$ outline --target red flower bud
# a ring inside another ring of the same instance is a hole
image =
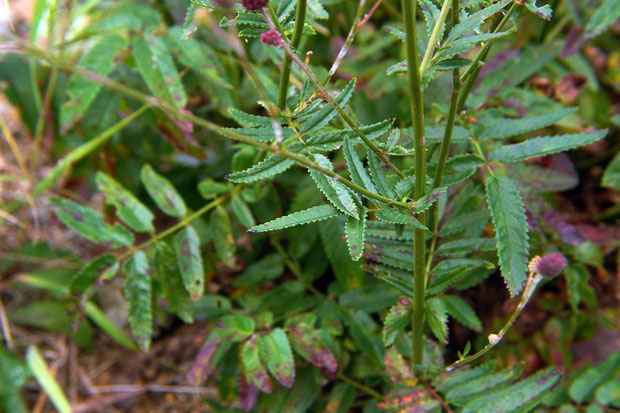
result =
[[[257,11],[263,8],[267,5],[268,1],[269,0],[241,0],[241,2],[244,8],[249,11]]]
[[[273,29],[266,32],[263,32],[260,37],[260,41],[266,45],[269,46],[282,47],[283,41],[280,34],[277,30],[273,30]]]
[[[533,270],[538,273],[544,276],[549,277],[553,277],[559,274],[566,268],[567,264],[567,260],[563,254],[559,253],[552,253],[544,256],[535,262]]]

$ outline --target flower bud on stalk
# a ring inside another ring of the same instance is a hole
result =
[[[241,2],[244,8],[249,11],[256,11],[260,10],[266,6],[268,2],[268,0],[241,0]]]
[[[282,47],[283,43],[282,37],[278,31],[273,29],[262,33],[260,37],[260,41],[264,44],[268,46]]]
[[[530,262],[529,266],[529,270],[540,274],[543,276],[550,278],[560,274],[567,266],[567,261],[564,255],[560,253],[552,253],[546,255],[542,257],[536,257]]]

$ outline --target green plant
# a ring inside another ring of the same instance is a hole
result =
[[[549,21],[552,8],[515,0],[420,2],[427,33],[419,33],[417,2],[402,1],[402,21],[391,21],[386,32],[364,46],[377,51],[395,42],[406,57],[371,76],[394,86],[392,112],[373,108],[372,116],[357,113],[372,100],[358,98],[356,78],[333,80],[356,36],[364,31],[364,0],[351,14],[348,34],[330,69],[303,55],[308,43],[340,3],[311,0],[245,1],[243,7],[221,1],[197,0],[188,8],[184,26],[169,26],[174,9],[133,2],[89,3],[73,10],[67,23],[56,22],[54,5],[38,0],[28,42],[13,38],[5,69],[29,68],[28,90],[13,85],[11,93],[24,101],[23,118],[34,132],[33,163],[37,165],[48,110],[56,118],[60,160],[28,193],[38,201],[49,203],[59,221],[84,238],[106,250],[66,276],[66,266],[57,272],[36,271],[19,276],[16,282],[48,291],[60,302],[40,302],[8,315],[28,323],[33,314],[53,314],[39,326],[69,334],[86,349],[92,344],[91,321],[122,346],[135,351],[136,346],[95,306],[97,287],[122,274],[130,328],[137,347],[148,352],[158,319],[173,315],[186,323],[210,320],[209,333],[186,378],[196,386],[217,374],[219,398],[207,401],[213,410],[300,411],[348,411],[355,403],[367,411],[526,411],[535,407],[559,381],[563,372],[551,367],[522,378],[522,365],[503,368],[489,361],[472,368],[466,366],[500,343],[544,279],[534,256],[569,251],[561,242],[549,242],[549,231],[528,229],[528,220],[542,217],[548,206],[545,195],[562,189],[569,174],[543,166],[535,160],[602,140],[608,130],[584,127],[574,109],[523,87],[523,82],[559,56],[562,45],[549,34],[546,42],[529,41],[517,61],[491,61],[494,43],[511,39],[521,17],[538,24],[527,12]],[[451,318],[480,334],[484,325],[463,293],[486,281],[497,269],[518,304],[502,328],[459,351],[456,361],[443,359]],[[102,212],[74,196],[49,196],[67,175],[82,175],[102,193]],[[575,261],[564,274],[574,283],[569,301],[575,308],[589,297],[586,278]],[[589,38],[605,31],[618,7],[608,0],[593,14],[586,30]],[[68,403],[38,357],[35,376],[55,392],[55,403]],[[83,161],[99,151],[115,159],[90,170]],[[44,14],[50,35],[47,50],[35,45]],[[603,185],[616,185],[617,156],[605,173]],[[37,84],[41,71],[49,71],[46,92],[41,97]],[[335,382],[328,396],[319,399],[323,378]],[[18,386],[0,397],[4,403],[15,403]],[[216,279],[222,290],[209,293],[207,283]],[[18,200],[6,207],[9,214],[27,203]],[[2,371],[14,360],[0,356]],[[449,100],[433,100],[450,88]],[[240,386],[231,385],[231,377],[239,377]],[[69,317],[63,308],[79,310]]]

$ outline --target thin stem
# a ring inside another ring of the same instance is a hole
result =
[[[455,122],[458,102],[461,88],[460,73],[459,68],[454,68],[452,76],[452,88],[449,109],[441,147],[437,169],[433,181],[433,190],[441,185],[449,151]],[[429,214],[429,227],[434,234],[436,233],[438,225],[438,202],[431,207]],[[452,0],[452,27],[459,23],[459,0]],[[434,241],[431,246],[434,247]],[[436,234],[434,236],[436,242]]]
[[[415,167],[415,185],[414,196],[416,201],[425,195],[426,183],[425,135],[423,113],[423,99],[418,61],[417,36],[415,20],[416,0],[402,0],[403,17],[406,34],[406,41],[410,105],[413,123]],[[413,334],[413,358],[412,362],[414,366],[420,366],[423,362],[424,297],[425,293],[425,233],[423,229],[414,228],[414,305],[412,318]],[[421,222],[425,222],[425,214],[421,213],[418,218]]]
[[[429,67],[437,44],[449,11],[451,7],[452,0],[444,0],[440,13],[435,23],[429,40],[427,46],[423,59],[420,66],[420,77],[423,77]]]
[[[453,363],[446,368],[446,371],[452,371],[455,369],[473,361],[481,357],[498,344],[502,340],[506,333],[512,326],[531,298],[537,286],[544,278],[543,276],[535,272],[530,272],[528,279],[521,298],[516,308],[502,328],[497,334],[489,334],[489,343],[482,349],[473,355],[465,357]]]
[[[352,386],[380,400],[384,399],[383,395],[371,388],[350,378],[343,373],[341,371],[337,376],[339,379]]]
[[[51,72],[42,107],[39,113],[39,117],[37,121],[33,146],[32,151],[31,166],[34,171],[38,165],[38,157],[43,134],[45,127],[45,121],[50,107],[51,99],[55,89],[58,73],[58,69],[53,68]]]
[[[479,74],[483,64],[482,61],[486,59],[494,42],[494,39],[487,41],[479,51],[471,64],[461,77],[461,82],[465,82],[459,101],[457,110],[461,111],[474,84]],[[503,18],[493,31],[494,34],[500,32],[511,17],[520,3],[516,0],[512,4],[508,12],[504,16]]]
[[[286,109],[286,101],[291,69],[291,59],[288,54],[285,54],[283,60],[280,80],[277,105],[282,112]],[[295,49],[297,49],[301,40],[303,33],[303,28],[305,23],[306,11],[307,7],[306,0],[297,0],[297,6],[294,33],[291,42],[291,46]],[[277,22],[277,18],[273,20]]]

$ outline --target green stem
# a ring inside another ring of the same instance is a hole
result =
[[[482,61],[486,59],[495,40],[492,39],[487,42],[484,45],[477,54],[469,67],[461,77],[461,82],[465,82],[458,104],[457,110],[461,111],[476,80],[477,79],[483,64]],[[494,34],[500,32],[511,17],[519,4],[517,0],[514,0],[509,10],[493,31]]]
[[[425,195],[426,183],[425,132],[423,114],[423,99],[418,61],[417,36],[415,20],[416,0],[402,0],[404,27],[405,25],[408,72],[408,81],[411,113],[413,121],[415,168],[415,185],[414,196],[416,201]],[[425,233],[424,229],[414,228],[414,304],[412,320],[413,332],[413,367],[422,365],[423,361],[424,298],[425,294]],[[425,223],[425,214],[421,213],[418,218],[421,222]]]
[[[339,379],[352,386],[360,390],[377,399],[381,400],[385,399],[383,395],[371,388],[348,377],[344,373],[340,372],[337,376]]]
[[[45,127],[45,122],[50,105],[52,96],[55,90],[58,73],[57,69],[53,68],[51,72],[42,107],[40,111],[36,126],[31,159],[31,166],[34,171],[38,166],[38,157],[42,138]]]
[[[286,107],[286,101],[291,69],[291,60],[289,55],[285,54],[283,60],[279,88],[277,105],[280,110],[284,111]],[[297,6],[295,24],[293,37],[291,41],[291,46],[295,49],[297,49],[301,40],[303,33],[303,28],[305,23],[306,11],[307,7],[306,0],[297,0]],[[274,24],[279,24],[277,17],[274,19]],[[284,33],[281,29],[280,33]]]
[[[439,40],[439,37],[442,32],[443,27],[449,11],[451,7],[452,0],[444,0],[440,13],[435,23],[429,40],[427,46],[427,48],[420,66],[420,77],[423,77],[430,65],[433,55],[434,51]]]

